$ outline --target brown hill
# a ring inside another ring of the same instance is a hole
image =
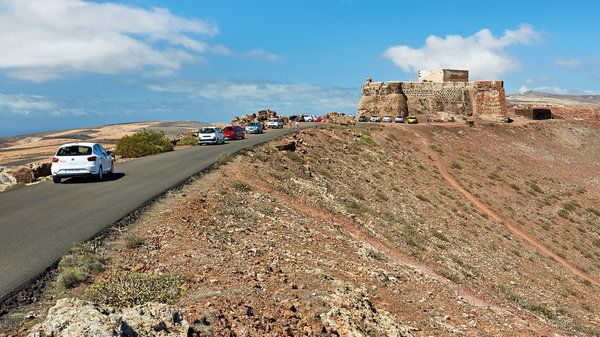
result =
[[[506,98],[507,104],[522,104],[543,105],[566,106],[576,106],[585,107],[600,108],[600,95],[566,95],[552,94],[534,91],[528,91],[522,94],[508,95]]]
[[[230,161],[222,155],[222,166],[151,206],[123,236],[117,235],[95,251],[108,261],[108,270],[95,277],[95,283],[115,271],[176,275],[186,280],[186,292],[175,304],[199,336],[552,336],[597,336],[600,332],[600,252],[600,173],[599,164],[600,132],[595,124],[566,119],[515,124],[487,124],[468,128],[461,125],[406,125],[331,127],[298,132],[283,142],[294,142],[295,151],[278,151],[272,144],[252,149]],[[82,295],[88,286],[82,284],[69,292],[50,288],[36,307],[23,307],[21,316],[43,318],[45,305],[52,305],[57,297]],[[13,324],[8,317],[20,317],[15,313],[6,316],[0,324]],[[21,326],[31,325],[25,317]]]

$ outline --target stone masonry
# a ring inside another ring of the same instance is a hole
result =
[[[506,118],[505,93],[503,86],[503,81],[484,81],[468,82],[468,71],[440,69],[438,70],[419,71],[420,82],[373,82],[369,77],[362,87],[362,96],[358,106],[357,117],[364,116],[368,118],[372,115],[387,116],[428,114],[435,120],[460,119],[470,117],[487,120],[498,120]]]

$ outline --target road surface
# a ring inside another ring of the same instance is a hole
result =
[[[277,129],[258,135],[248,135],[245,140],[230,141],[226,144],[218,145],[198,146],[139,159],[115,165],[115,175],[102,182],[82,179],[65,180],[60,184],[55,184],[50,181],[0,193],[0,300],[42,273],[68,251],[74,243],[86,241],[151,200],[210,166],[222,152],[232,153],[249,146],[259,144],[288,133],[291,129]],[[302,123],[302,128],[313,126],[317,123]]]

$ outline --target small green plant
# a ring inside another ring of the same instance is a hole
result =
[[[433,231],[432,234],[435,237],[445,242],[449,242],[449,239],[444,235],[441,232],[437,231]]]
[[[284,151],[284,155],[291,160],[300,163],[304,163],[304,159],[297,154],[296,152],[292,151]]]
[[[418,194],[417,193],[416,198],[422,201],[428,202],[429,200],[428,198],[420,194]]]
[[[599,217],[600,217],[600,210],[594,209],[596,208],[589,207],[585,209],[587,210],[586,211],[591,213]]]
[[[143,246],[145,244],[145,240],[144,238],[140,236],[135,234],[129,233],[124,237],[125,243],[126,248],[131,249],[136,249]]]
[[[5,191],[14,190],[26,186],[26,184],[21,182],[13,184],[7,186],[4,190]]]
[[[89,282],[92,276],[105,270],[107,260],[97,254],[89,243],[78,243],[64,256],[63,256],[58,265],[59,274],[56,280],[57,284],[65,288],[72,288],[77,286],[82,283]]]
[[[161,153],[171,151],[174,149],[174,145],[165,137],[164,132],[160,132],[148,130],[142,130],[130,136],[123,136],[118,142],[114,154],[119,155],[125,158],[137,158]]]
[[[174,302],[185,292],[186,288],[183,282],[177,277],[165,274],[159,275],[136,272],[118,272],[111,275],[95,284],[85,293],[84,297],[94,302],[120,308],[139,305],[150,302],[166,303],[167,304]]]
[[[389,141],[394,142],[399,140],[394,134],[390,134],[386,137]]]
[[[441,149],[441,147],[435,144],[429,144],[429,148],[430,148],[437,152],[441,154],[441,153],[445,152]]]
[[[194,146],[198,145],[198,141],[197,137],[193,136],[187,136],[182,138],[177,142],[178,147],[179,146]]]
[[[462,166],[459,164],[455,162],[451,164],[451,168],[458,170],[462,170]]]
[[[535,183],[537,182],[530,182],[529,187],[535,192],[539,193],[543,193],[543,190]]]
[[[359,138],[358,138],[357,142],[362,145],[372,146],[378,144],[372,138],[366,135],[364,135]]]
[[[223,165],[232,160],[233,156],[233,155],[227,152],[224,152],[220,153],[217,159],[217,165],[219,166]]]
[[[568,211],[572,211],[576,209],[582,207],[579,204],[573,201],[569,201],[571,202],[568,202],[563,205],[563,209],[567,210]]]
[[[234,180],[231,182],[231,186],[237,190],[241,192],[247,192],[251,190],[251,186],[245,182],[238,180]]]
[[[557,214],[562,218],[569,220],[571,220],[570,214],[569,211],[568,211],[564,209],[560,209]]]

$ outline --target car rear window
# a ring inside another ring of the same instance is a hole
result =
[[[200,131],[200,133],[204,134],[213,133],[216,131],[212,128],[202,128]]]
[[[91,147],[83,146],[67,146],[65,147],[61,147],[58,151],[57,156],[78,156],[91,155],[92,153],[92,149]]]

